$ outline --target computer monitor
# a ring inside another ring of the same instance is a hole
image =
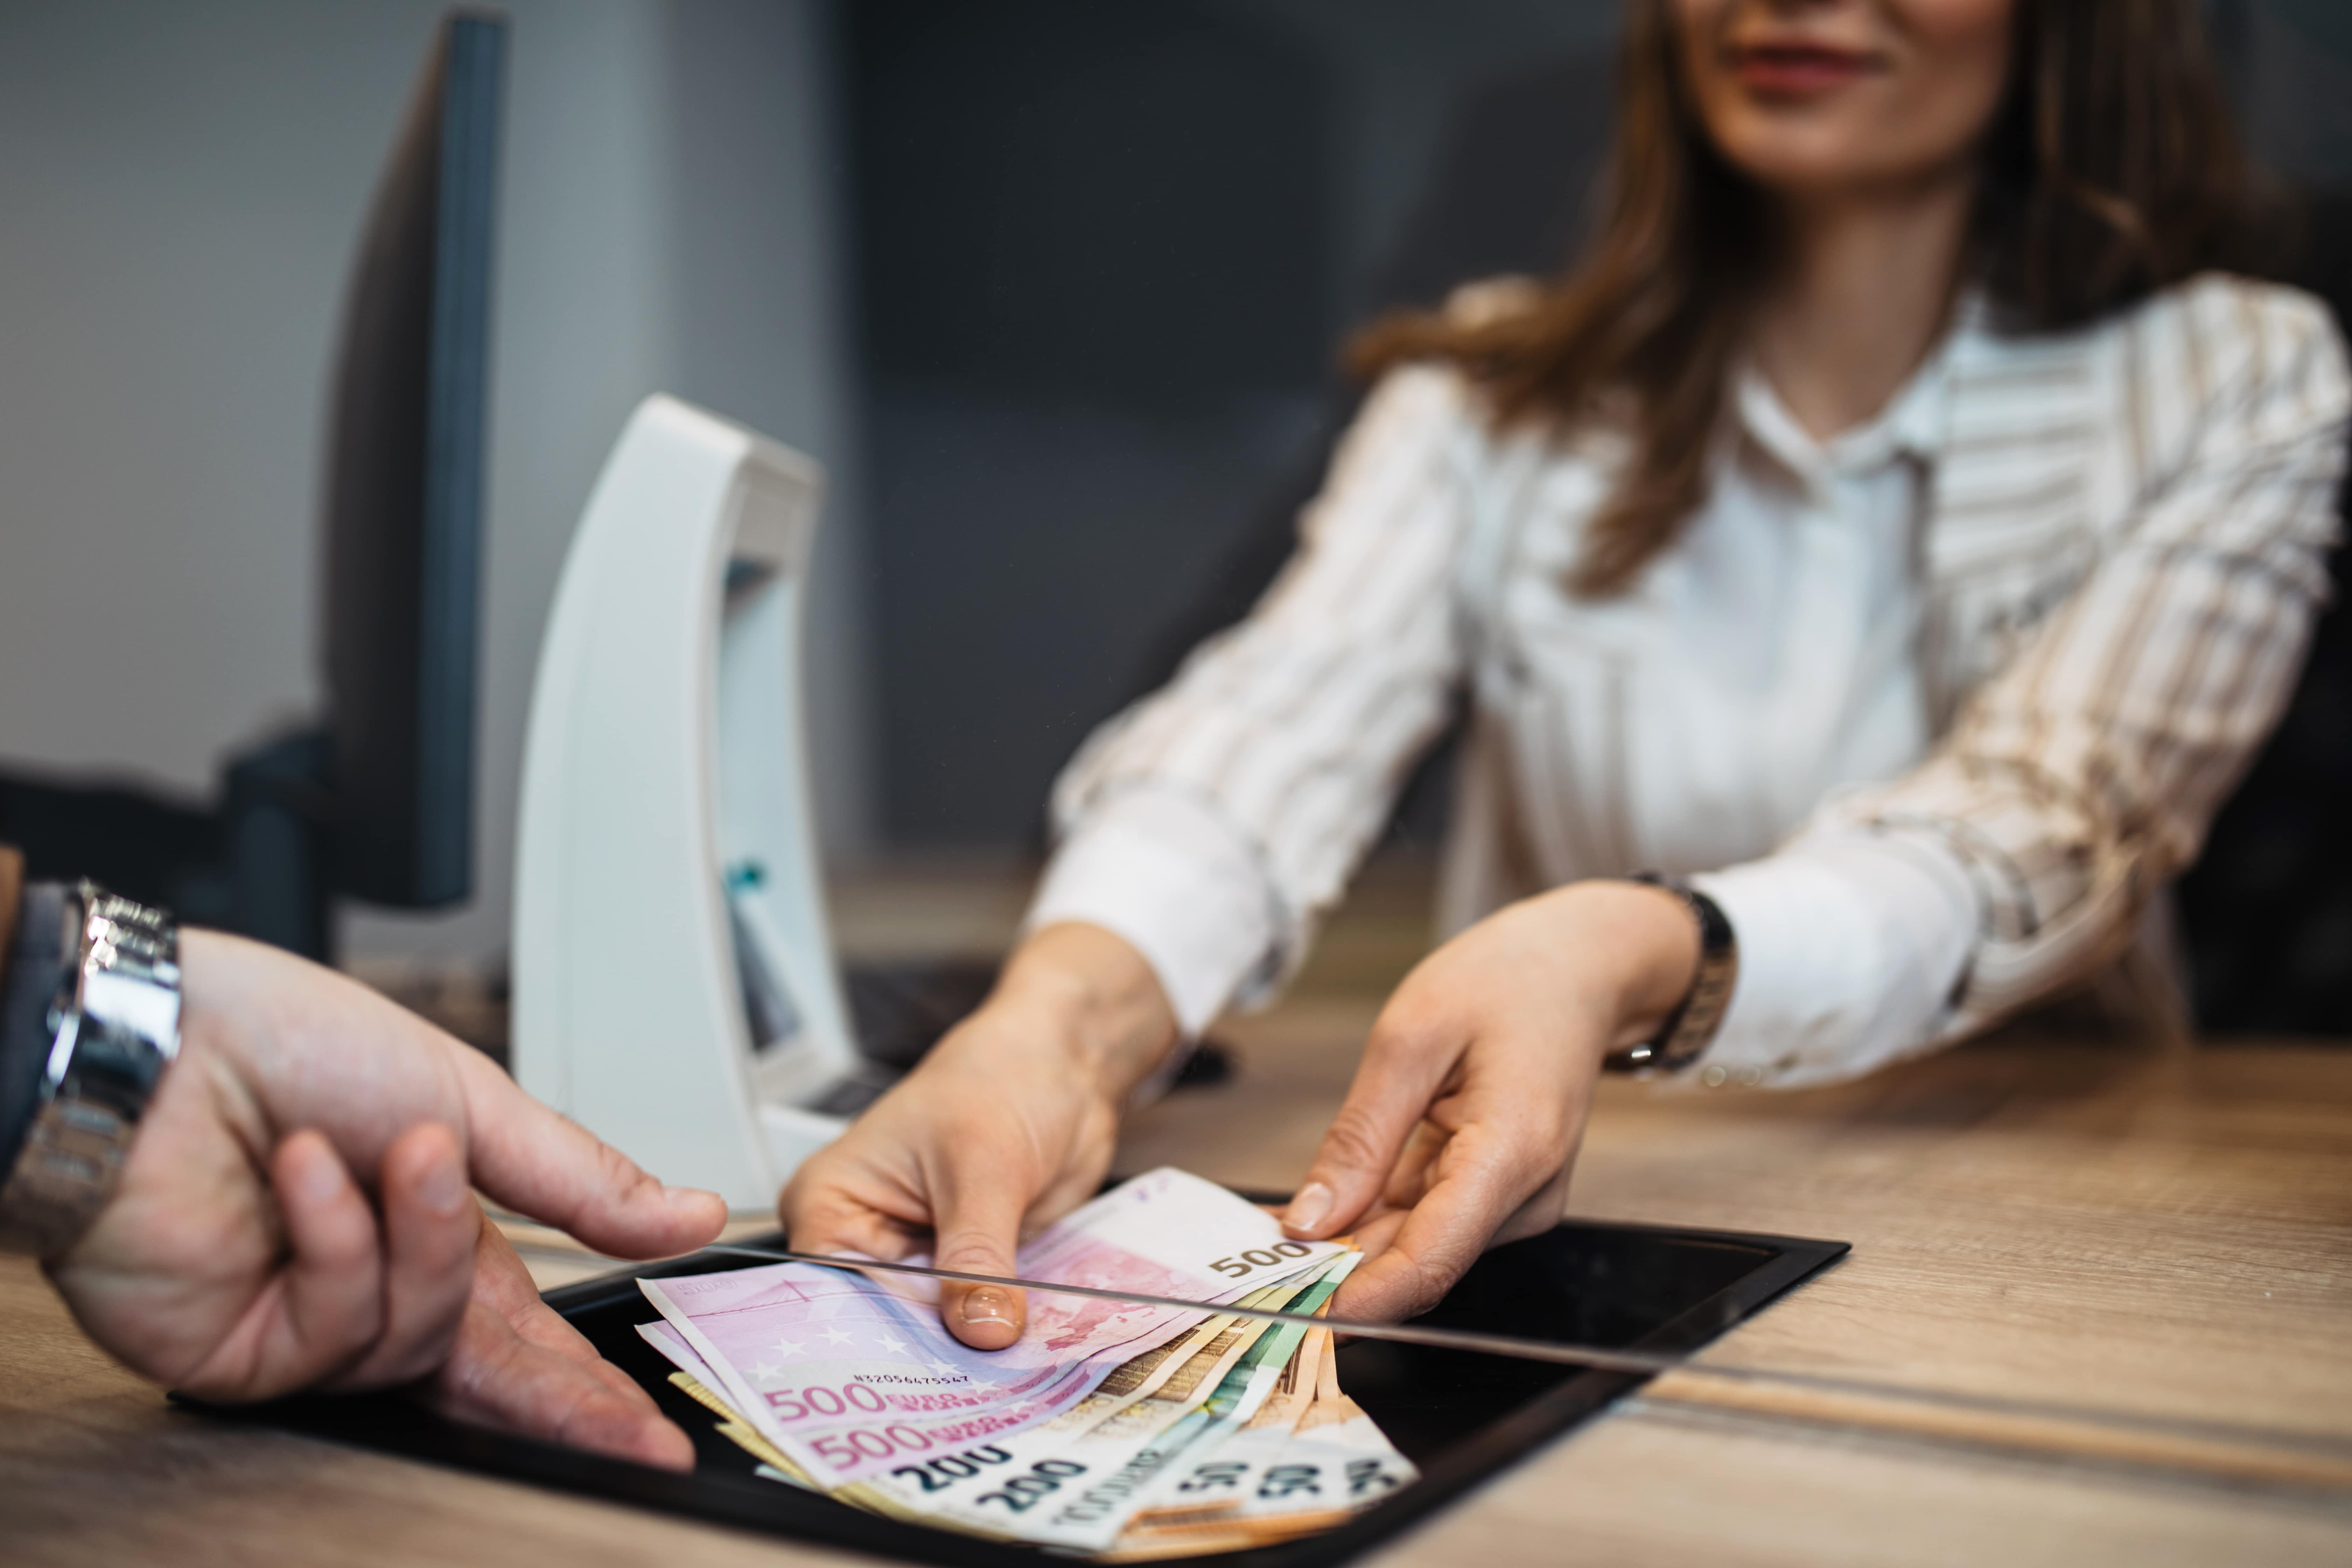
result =
[[[331,880],[336,890],[379,904],[424,909],[460,900],[471,891],[475,720],[490,271],[505,21],[463,12],[445,18],[370,212],[351,287],[336,375],[325,522],[326,577],[322,631],[333,803]]]

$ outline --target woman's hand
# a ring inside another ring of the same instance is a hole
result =
[[[184,931],[182,1049],[142,1121],[116,1190],[89,1232],[48,1267],[54,1281],[90,1336],[137,1371],[194,1395],[225,1401],[263,1400],[300,1388],[354,1389],[413,1384],[447,1412],[678,1468],[691,1464],[692,1446],[645,1394],[542,1304],[512,1249],[483,1219],[469,1186],[621,1257],[682,1252],[712,1237],[725,1219],[715,1194],[664,1187],[608,1146],[530,1099],[484,1057],[355,982],[273,949],[215,932]]]
[[[1019,1239],[1093,1197],[1110,1165],[1120,1110],[1133,1089],[1176,1041],[1177,1022],[1150,965],[1125,941],[1097,927],[1070,922],[1041,930],[1016,952],[987,1003],[944,1037],[915,1070],[867,1110],[843,1138],[806,1161],[783,1192],[779,1207],[794,1249],[896,1259],[929,1248],[938,1268],[1011,1276]],[[949,1284],[941,1292],[940,1317],[952,1334],[978,1349],[1001,1349],[1019,1338],[1026,1315],[1019,1291]]]
[[[1651,1037],[1689,987],[1699,957],[1696,922],[1675,895],[1640,883],[1593,881],[1571,885],[1507,908],[1449,942],[1413,969],[1377,1019],[1354,1082],[1285,1219],[1299,1239],[1322,1239],[1351,1229],[1370,1258],[1344,1284],[1332,1307],[1334,1316],[1395,1321],[1431,1308],[1487,1247],[1538,1233],[1559,1223],[1595,1078],[1608,1051]]]

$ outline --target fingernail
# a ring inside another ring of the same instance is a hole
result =
[[[1319,1228],[1331,1214],[1335,1194],[1326,1184],[1317,1181],[1310,1181],[1298,1190],[1286,1212],[1284,1223],[1286,1228],[1297,1232],[1310,1233]]]
[[[969,1293],[964,1299],[961,1308],[962,1321],[968,1326],[992,1324],[1012,1327],[1015,1325],[1010,1300],[1003,1290],[993,1287],[983,1287]]]
[[[667,1205],[675,1211],[686,1213],[706,1208],[716,1195],[703,1189],[665,1185],[662,1194]]]

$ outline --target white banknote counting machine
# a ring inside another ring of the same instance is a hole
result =
[[[811,459],[682,402],[656,395],[635,409],[593,489],[562,570],[537,671],[524,760],[513,942],[513,1067],[523,1087],[670,1182],[711,1188],[738,1207],[766,1207],[798,1163],[844,1130],[844,1111],[870,1097],[877,1068],[857,1051],[833,958],[812,822],[802,706],[801,621],[824,479]]]

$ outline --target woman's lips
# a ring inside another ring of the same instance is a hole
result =
[[[1795,45],[1763,45],[1737,47],[1732,52],[1733,71],[1738,79],[1753,90],[1777,96],[1806,96],[1830,91],[1876,71],[1878,64],[1872,56],[1815,46]]]

